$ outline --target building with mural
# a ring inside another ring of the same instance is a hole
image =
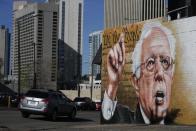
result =
[[[175,1],[162,0],[158,1],[150,0],[133,1],[123,0],[120,1],[104,0],[104,18],[105,30],[103,31],[102,54],[101,72],[102,84],[102,92],[103,106],[102,110],[101,123],[125,123],[160,124],[196,124],[196,118],[194,117],[195,109],[195,97],[194,80],[195,70],[193,67],[195,60],[194,50],[195,46],[195,28],[194,24],[196,20],[195,13],[194,6],[196,2],[189,0],[179,1]]]
[[[102,83],[102,99],[103,97],[102,120],[103,123],[117,123],[121,122],[128,123],[163,124],[170,124],[174,123],[183,124],[196,124],[196,119],[194,113],[196,112],[195,107],[196,107],[195,103],[196,99],[195,95],[196,91],[194,87],[195,85],[195,79],[196,71],[193,64],[196,62],[195,56],[195,46],[196,38],[195,40],[196,30],[194,24],[196,21],[196,17],[190,17],[188,18],[171,21],[167,21],[167,19],[154,19],[118,27],[105,29],[103,33],[102,58],[102,69],[101,73]],[[117,115],[116,113],[120,114],[122,115]]]

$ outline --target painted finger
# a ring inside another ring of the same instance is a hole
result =
[[[118,56],[117,46],[115,45],[113,49],[115,58],[115,63],[116,61],[115,65],[116,69],[118,69],[118,65],[119,67],[118,63],[119,65],[118,60],[119,59]]]
[[[119,42],[118,40],[119,44],[120,42],[124,43],[124,37],[125,37],[124,33],[121,33],[119,38]]]
[[[116,63],[114,54],[113,49],[110,49],[107,60],[107,65],[108,65],[113,68],[115,68],[115,65]]]
[[[120,42],[119,43],[122,53],[122,62],[124,66],[125,60],[125,48],[124,37],[124,33],[122,33],[120,37]]]
[[[122,62],[124,66],[125,62],[126,53],[125,50],[126,52],[125,48],[125,44],[124,41],[121,45],[121,48],[123,53],[121,54],[123,54],[122,57],[123,62]]]
[[[122,64],[123,60],[123,57],[122,54],[123,56],[122,52],[123,54],[121,47],[120,48],[120,44],[119,42],[116,46],[118,55],[118,63],[121,64]]]

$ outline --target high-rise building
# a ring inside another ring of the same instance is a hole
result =
[[[29,3],[23,0],[24,1],[14,1],[13,12],[13,35],[12,40],[13,44],[12,49],[13,51],[12,74],[17,82],[20,80],[20,85],[21,91],[25,91],[28,89],[33,87],[40,88],[56,89],[57,75],[57,61],[58,57],[57,53],[58,45],[58,5],[51,3]]]
[[[166,18],[167,10],[167,0],[104,0],[104,28],[107,28],[121,26],[126,24],[133,23],[146,20],[160,17],[165,16]]]
[[[91,75],[92,73],[92,62],[102,42],[102,31],[95,31],[97,32],[90,33],[89,36],[89,45],[90,49],[89,56],[89,75]],[[93,65],[93,75],[95,78],[99,73],[100,75],[100,65]]]
[[[59,32],[58,37],[59,35],[59,40],[58,57],[59,55],[58,64],[58,87],[60,88],[64,88],[66,83],[68,83],[71,81],[77,81],[79,80],[81,76],[82,62],[82,49],[83,29],[83,0],[59,0]]]
[[[8,28],[6,28],[6,27],[2,25],[1,27],[0,25],[0,80],[7,80],[8,78],[9,71],[10,55],[10,34]]]

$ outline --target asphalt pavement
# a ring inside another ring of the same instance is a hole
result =
[[[196,131],[196,126],[180,125],[149,125],[141,124],[143,125],[129,124],[100,124],[100,120],[99,116],[100,112],[96,111],[78,111],[77,117],[75,120],[71,120],[65,117],[66,118],[60,118],[55,122],[48,121],[48,120],[41,116],[33,116],[33,115],[29,118],[22,118],[20,112],[15,108],[0,107],[0,131]]]

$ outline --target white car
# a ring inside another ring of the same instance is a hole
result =
[[[21,112],[23,117],[27,118],[32,114],[39,115],[43,115],[49,118],[54,121],[55,121],[57,116],[68,116],[73,119],[74,117],[75,119],[77,109],[76,108],[75,104],[68,98],[63,94],[59,92],[55,91],[51,91],[40,89],[30,89],[21,99],[19,105],[19,109]]]

